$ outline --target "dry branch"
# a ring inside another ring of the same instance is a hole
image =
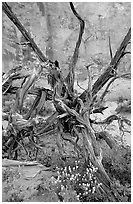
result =
[[[25,161],[19,161],[7,159],[3,159],[2,162],[2,167],[17,166],[39,166],[37,165],[42,166],[44,165],[42,165],[36,161],[30,161],[32,162],[29,161],[25,162],[27,161],[23,162]]]
[[[12,11],[9,5],[5,2],[3,2],[2,5],[2,9],[4,12],[9,18],[16,26],[25,38],[28,43],[28,46],[30,46],[36,54],[42,63],[43,62],[45,63],[40,65],[44,68],[47,68],[50,72],[52,68],[52,74],[54,78],[54,79],[58,80],[59,77],[62,82],[63,80],[63,78],[60,71],[57,69],[60,67],[57,67],[57,61],[53,62],[44,56],[44,55],[37,45],[34,41],[33,38],[31,38],[30,34],[29,34],[21,23],[16,16]],[[50,84],[53,89],[52,84],[53,84],[52,82],[54,81],[50,81]]]
[[[30,117],[33,111],[35,111],[36,108],[40,101],[41,97],[41,93],[38,95],[37,95],[30,109],[24,117],[27,121]]]
[[[78,38],[75,49],[73,55],[71,59],[71,61],[69,65],[69,73],[65,80],[67,82],[69,89],[69,91],[73,93],[74,90],[73,89],[75,77],[75,67],[78,59],[79,49],[81,42],[84,30],[85,25],[84,21],[79,15],[76,11],[72,2],[70,2],[70,6],[72,11],[79,21],[80,25],[80,29]]]
[[[112,60],[113,56],[111,45],[110,35],[109,37],[109,48],[111,60]]]
[[[16,16],[12,11],[10,7],[6,2],[2,2],[2,9],[4,12],[9,18],[17,27],[23,35],[28,43],[28,45],[30,45],[39,58],[42,62],[46,62],[48,60],[41,51],[34,41],[21,23]]]
[[[127,35],[125,37],[120,45],[120,46],[116,52],[114,57],[112,58],[110,63],[106,70],[105,70],[103,74],[101,74],[101,76],[97,79],[92,88],[92,96],[96,95],[99,90],[106,84],[108,80],[116,75],[116,71],[120,62],[120,61],[123,57],[125,54],[125,50],[127,46],[128,45],[131,38],[131,27],[128,31]],[[80,96],[80,98],[84,101],[86,100],[87,90],[83,92]]]
[[[104,139],[108,145],[111,149],[116,147],[116,143],[113,139],[111,135],[112,134],[110,134],[106,131],[102,131],[104,132],[100,132],[96,133],[96,138],[99,139]]]
[[[121,76],[117,75],[113,78],[112,78],[106,87],[104,91],[100,97],[100,99],[102,102],[105,96],[108,92],[108,90],[110,86],[115,80],[119,78],[123,78],[132,74],[128,73],[124,73],[126,74],[119,75]]]

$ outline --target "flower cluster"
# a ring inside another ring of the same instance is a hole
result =
[[[85,198],[86,197],[90,195],[95,193],[96,189],[100,187],[101,183],[98,183],[97,179],[95,175],[97,168],[93,166],[91,162],[83,163],[79,161],[75,161],[75,162],[72,167],[71,165],[66,166],[63,168],[58,168],[57,166],[57,172],[58,176],[55,182],[61,184],[61,190],[66,189],[70,189],[70,188],[75,191],[76,191],[77,195],[77,199],[80,201],[84,200]]]

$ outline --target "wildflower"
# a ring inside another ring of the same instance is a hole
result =
[[[90,187],[90,185],[91,184],[87,183],[87,187]]]
[[[94,193],[96,188],[94,186],[92,189],[92,193]]]
[[[89,178],[89,180],[92,180],[92,175],[90,173]]]
[[[67,172],[67,167],[65,167],[64,170],[64,172]]]
[[[75,178],[79,177],[77,176],[79,175],[75,174]]]
[[[60,179],[58,175],[57,180],[58,182]]]
[[[98,183],[97,187],[100,187],[102,184],[103,183]]]
[[[87,169],[87,175],[89,173],[89,169],[87,167],[86,171]]]
[[[70,165],[68,168],[70,173],[72,172]]]
[[[90,168],[89,171],[91,174],[93,170]]]
[[[61,190],[63,191],[65,187],[61,184]]]
[[[87,195],[88,193],[89,192],[84,192],[83,195]]]
[[[73,167],[73,171],[75,171],[75,167]]]
[[[76,169],[77,171],[79,167],[76,165]]]
[[[74,174],[73,174],[70,176],[74,178]]]
[[[77,164],[78,163],[76,159],[75,164]]]
[[[93,172],[95,172],[99,169],[98,168],[93,166]]]
[[[57,172],[58,176],[60,173],[58,170]]]
[[[78,195],[75,197],[79,200],[80,195]]]
[[[85,190],[86,192],[88,189],[88,187],[86,187]]]

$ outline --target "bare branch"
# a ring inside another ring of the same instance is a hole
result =
[[[39,48],[31,37],[29,33],[28,33],[24,27],[20,22],[16,16],[12,11],[8,4],[6,2],[2,2],[2,9],[4,12],[9,18],[17,27],[23,35],[28,42],[28,46],[29,44],[42,62],[46,62],[48,60],[43,54]]]
[[[121,59],[122,59],[123,55],[123,53],[124,53],[129,41],[130,41],[131,37],[131,27],[128,31],[127,35],[124,38],[121,44],[116,52],[114,57],[112,59],[108,67],[107,68],[96,81],[93,86],[92,89],[92,96],[96,95],[99,90],[106,84],[109,79],[115,76],[116,72],[117,69]],[[86,100],[86,92],[87,90],[83,92],[80,96],[80,97],[82,100]]]
[[[106,88],[105,89],[105,90],[102,95],[101,94],[100,100],[103,101],[103,99],[108,92],[108,90],[110,86],[115,80],[119,78],[123,78],[129,75],[132,75],[130,73],[126,73],[119,76],[120,75],[118,75],[111,79]]]
[[[128,54],[132,54],[131,53],[130,51],[127,51],[123,53],[123,57]]]
[[[111,79],[111,81],[110,81],[105,89],[105,90],[101,96],[100,99],[102,103],[103,99],[108,92],[109,87],[116,78],[117,80],[117,77],[113,77],[115,78]]]
[[[69,89],[69,90],[72,94],[73,90],[74,83],[75,77],[75,67],[78,59],[79,49],[81,43],[82,37],[84,30],[85,25],[84,21],[79,15],[76,11],[72,2],[70,2],[70,6],[72,11],[79,21],[80,23],[80,28],[79,35],[76,45],[75,50],[71,59],[71,61],[69,65],[69,73],[66,78],[65,81],[67,82]]]
[[[104,132],[100,132],[96,133],[96,138],[99,139],[104,139],[111,149],[115,147],[116,147],[116,142],[112,139],[114,138],[110,136],[112,135],[107,132],[105,130]]]
[[[109,37],[109,48],[111,60],[112,60],[113,57],[111,45],[110,35]]]
[[[104,124],[108,125],[114,121],[115,120],[119,120],[119,117],[116,115],[111,115],[102,121],[95,121],[92,123],[97,124]]]
[[[78,85],[80,89],[85,90],[84,88],[80,86],[78,80],[77,81],[77,85]]]
[[[88,73],[88,91],[87,89],[89,96],[90,94],[90,98],[89,98],[91,102],[92,100],[92,91],[91,93],[92,87],[92,81],[91,70],[90,69],[93,64],[92,62],[91,64],[90,64],[86,66]]]
[[[34,111],[40,100],[41,96],[41,94],[37,95],[30,109],[24,117],[24,119],[28,120],[31,116],[32,112]]]

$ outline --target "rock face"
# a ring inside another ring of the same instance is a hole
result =
[[[109,36],[110,36],[113,54],[114,54],[116,50],[126,34],[130,26],[131,22],[131,4],[128,2],[86,2],[82,3],[78,2],[74,2],[74,6],[78,12],[85,21],[85,30],[82,42],[80,47],[79,58],[77,65],[77,71],[81,72],[76,76],[82,80],[86,79],[86,73],[85,64],[94,63],[92,68],[95,73],[100,71],[107,66],[110,60],[109,47]],[[44,53],[44,54],[48,53],[48,39],[52,39],[51,44],[53,51],[53,58],[58,60],[60,62],[60,66],[64,69],[64,74],[68,73],[68,63],[73,53],[77,39],[79,30],[79,22],[73,14],[71,10],[68,2],[61,3],[55,2],[56,3],[50,2],[47,6],[46,3],[42,3],[42,5],[32,2],[20,3],[19,4],[10,2],[10,5],[20,20],[27,29],[31,34],[35,41]],[[4,69],[6,70],[13,65],[13,60],[18,60],[18,52],[20,55],[20,49],[17,45],[11,44],[12,39],[16,41],[22,40],[21,34],[18,31],[15,26],[11,24],[8,18],[3,14],[3,43],[3,61]],[[126,56],[121,64],[122,71],[128,71],[130,68],[130,55]],[[27,53],[24,49],[23,53],[25,53],[25,61],[31,57],[27,57],[28,51]],[[47,18],[49,21],[49,28],[47,28]],[[50,29],[52,33],[49,37]],[[10,43],[8,43],[7,39],[9,39]],[[13,35],[9,35],[10,32]]]

